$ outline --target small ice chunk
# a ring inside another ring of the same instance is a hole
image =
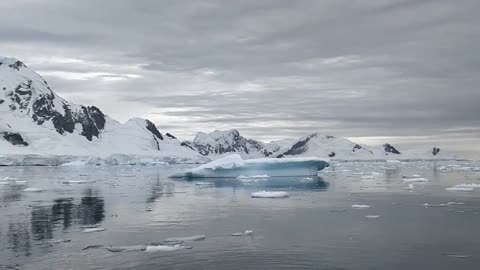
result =
[[[372,207],[369,205],[363,205],[355,204],[351,206],[353,209],[366,209]]]
[[[381,176],[384,174],[377,172],[372,172],[371,175],[377,176]]]
[[[251,197],[254,198],[284,198],[289,197],[289,194],[287,192],[281,191],[271,191],[273,192],[265,191],[258,191],[260,192],[255,192],[251,193]]]
[[[147,247],[146,245],[135,245],[131,246],[108,246],[104,248],[111,252],[126,252],[141,251],[145,251]]]
[[[447,205],[463,205],[466,203],[460,202],[448,202]]]
[[[411,184],[407,184],[409,185],[403,189],[413,190],[414,189],[414,185],[410,183]]]
[[[174,246],[166,245],[159,245],[157,246],[146,246],[145,251],[146,252],[150,253],[155,252],[159,252],[174,251],[184,249],[189,249],[193,248],[191,246],[173,245]]]
[[[471,187],[467,187],[456,186],[448,188],[444,189],[447,191],[471,191],[475,190]]]
[[[380,215],[367,215],[364,217],[371,219],[375,219],[380,217]]]
[[[361,179],[375,179],[375,177],[371,175],[365,175],[367,176],[362,176]]]
[[[40,188],[30,187],[32,188],[26,188],[22,190],[25,192],[41,192],[45,190]]]
[[[386,163],[390,163],[395,164],[401,163],[401,161],[397,160],[392,159],[394,160],[386,160]]]
[[[180,242],[194,241],[198,241],[203,240],[207,237],[204,235],[193,235],[195,236],[183,237],[176,237],[168,238],[163,241],[168,242],[175,242],[182,241]]]
[[[428,182],[429,180],[425,178],[419,177],[415,177],[417,178],[404,178],[403,181],[406,182]]]
[[[104,228],[97,227],[99,228],[87,228],[82,231],[82,232],[87,233],[99,232],[107,230]]]
[[[251,236],[253,235],[253,231],[251,230],[246,230],[242,233],[243,232],[232,233],[231,236],[243,236],[247,235]]]
[[[462,183],[464,184],[460,184],[456,185],[456,187],[460,187],[473,188],[480,188],[480,184],[474,183],[468,183],[470,184]]]

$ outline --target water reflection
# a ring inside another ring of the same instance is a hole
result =
[[[97,190],[90,189],[86,189],[80,198],[69,197],[57,198],[53,200],[51,204],[32,202],[29,207],[23,209],[29,209],[27,214],[17,213],[16,218],[8,219],[0,219],[0,232],[2,231],[2,227],[6,225],[5,238],[0,237],[0,246],[6,249],[0,252],[0,270],[4,266],[9,267],[18,263],[21,257],[28,257],[34,254],[48,252],[50,249],[49,245],[32,245],[35,240],[42,244],[44,240],[55,239],[61,239],[65,230],[76,224],[83,225],[97,224],[103,221],[105,217],[105,202]],[[10,194],[16,194],[14,187],[4,191],[3,201],[15,198],[21,199],[22,195],[7,195]],[[4,257],[13,259],[14,261],[4,260]],[[11,251],[15,256],[7,256]],[[7,262],[9,265],[2,264]],[[1,254],[5,251],[5,255]]]
[[[272,177],[264,179],[251,179],[241,180],[234,178],[203,178],[193,182],[207,182],[218,188],[225,187],[236,187],[253,188],[278,189],[282,188],[297,189],[325,190],[329,187],[329,183],[321,177],[317,176],[315,177]]]
[[[104,199],[98,195],[98,191],[91,189],[87,189],[84,195],[81,199],[81,201],[77,208],[78,208],[78,215],[79,223],[83,225],[91,225],[96,224],[100,222],[105,218],[104,212]]]

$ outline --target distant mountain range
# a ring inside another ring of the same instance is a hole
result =
[[[414,149],[404,150],[387,143],[380,146],[369,146],[353,142],[345,138],[341,138],[316,132],[297,139],[284,140],[267,143],[245,138],[237,130],[233,129],[228,131],[215,131],[208,134],[202,133],[198,133],[193,141],[183,141],[182,145],[187,146],[205,156],[216,158],[227,155],[231,153],[237,153],[246,158],[270,157],[277,158],[297,156],[312,156],[342,160],[371,160],[400,159],[446,159],[455,158],[455,156],[436,147],[426,147],[423,149]]]
[[[146,119],[134,118],[122,124],[106,115],[98,107],[79,105],[66,101],[55,93],[43,78],[17,59],[0,57],[0,164],[17,164],[14,157],[53,156],[70,157],[64,160],[75,160],[75,157],[91,157],[124,159],[131,160],[133,156],[138,161],[138,157],[151,157],[158,161],[165,161],[171,163],[202,163],[215,158],[236,152],[246,158],[268,157],[277,158],[292,156],[309,156],[328,157],[336,159],[401,159],[418,158],[422,159],[443,158],[452,158],[453,156],[437,148],[431,148],[418,151],[403,151],[389,144],[377,147],[371,147],[354,143],[346,139],[314,133],[295,140],[285,140],[269,143],[265,143],[243,137],[237,130],[217,131],[208,134],[199,132],[193,141],[179,141],[172,134],[160,132],[152,122]],[[52,163],[62,163],[61,159]]]

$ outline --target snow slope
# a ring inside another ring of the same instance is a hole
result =
[[[271,157],[279,158],[300,156],[305,157],[313,156],[323,158],[328,158],[336,160],[377,160],[400,159],[404,160],[409,159],[455,159],[457,157],[445,151],[434,151],[434,147],[425,147],[425,149],[400,149],[387,143],[379,146],[369,146],[353,142],[345,138],[326,135],[316,132],[302,137],[298,139],[287,139],[268,143],[264,143],[246,138],[240,135],[237,130],[232,130],[228,131],[215,131],[209,134],[199,133],[192,143],[188,142],[182,143],[188,145],[201,154],[214,159],[233,153],[237,153],[246,158]]]
[[[134,118],[122,124],[105,115],[99,108],[92,106],[84,106],[71,103],[58,96],[41,76],[30,69],[17,59],[0,57],[0,162],[7,160],[12,163],[12,157],[37,157],[39,164],[42,156],[69,156],[68,161],[76,156],[108,159],[113,155],[129,155],[136,158],[141,157],[151,157],[158,161],[163,159],[174,162],[202,163],[209,160],[187,147],[182,146],[180,142],[173,136],[165,136],[159,132],[153,123],[146,119]]]

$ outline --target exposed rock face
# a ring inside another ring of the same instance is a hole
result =
[[[177,139],[175,136],[169,133],[166,133],[165,135],[170,138],[175,139]]]
[[[13,145],[27,146],[29,145],[23,138],[19,133],[5,132],[0,132],[0,134],[5,140],[9,142]]]
[[[0,58],[0,67],[7,65],[10,70],[3,70],[7,76],[1,83],[0,98],[2,95],[6,98],[1,98],[0,106],[7,106],[10,111],[15,113],[26,114],[35,122],[39,125],[42,125],[48,121],[51,121],[55,129],[59,134],[72,133],[75,129],[76,124],[81,124],[81,133],[86,139],[91,141],[93,137],[98,137],[105,125],[105,116],[98,107],[90,106],[84,106],[71,104],[54,93],[50,88],[45,80],[39,75],[30,70],[20,61],[10,58]]]
[[[205,156],[214,155],[220,155],[228,153],[238,153],[245,156],[253,156],[260,157],[272,154],[264,148],[263,143],[255,140],[247,139],[239,134],[237,130],[233,129],[228,131],[215,131],[209,134],[203,133],[198,133],[193,142],[185,141],[181,145],[191,148]]]
[[[293,144],[291,148],[285,152],[281,154],[282,156],[289,155],[298,155],[303,153],[307,151],[308,150],[308,146],[307,143],[313,138],[317,136],[317,134],[315,133],[308,136],[304,139],[299,141],[294,144]]]
[[[149,120],[145,120],[146,122],[146,128],[157,138],[161,140],[163,140],[163,137],[161,133],[159,132],[154,123]]]
[[[391,145],[387,143],[388,144],[384,144],[383,146],[386,153],[401,154],[396,148]]]

